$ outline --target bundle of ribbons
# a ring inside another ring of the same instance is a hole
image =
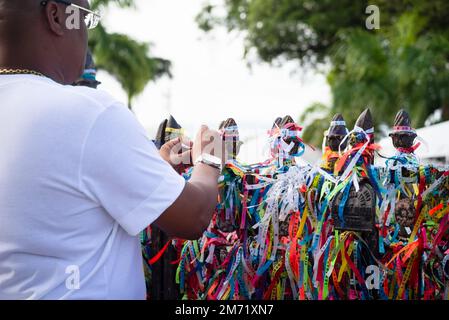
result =
[[[341,115],[334,117],[323,141],[323,160],[320,166],[312,166],[303,161],[297,162],[307,146],[300,137],[301,128],[289,117],[277,120],[269,132],[271,159],[255,164],[245,164],[235,158],[227,162],[219,179],[219,198],[212,221],[200,239],[194,241],[174,240],[178,251],[176,282],[179,286],[180,298],[220,300],[233,299],[343,300],[392,299],[449,299],[449,168],[421,164],[414,154],[416,134],[405,111],[399,111],[391,137],[398,153],[386,160],[386,167],[374,166],[374,154],[379,152],[379,147],[374,142],[374,127],[370,113],[367,109],[358,119],[353,130],[349,132]],[[223,133],[238,138],[236,123],[223,127]],[[187,180],[191,171],[185,171],[184,175]]]

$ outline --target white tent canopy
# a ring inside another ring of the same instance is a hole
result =
[[[447,164],[449,163],[449,121],[444,122],[418,129],[416,131],[419,137],[425,142],[416,150],[415,154],[424,162],[442,163]],[[380,152],[383,156],[389,157],[395,155],[395,150],[390,137],[386,137],[379,142],[382,148]],[[385,161],[382,158],[377,158],[376,162],[381,163]]]

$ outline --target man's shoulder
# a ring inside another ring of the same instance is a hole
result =
[[[89,105],[91,107],[95,107],[103,110],[115,104],[122,104],[111,95],[105,91],[86,87],[76,86],[69,86],[60,86],[61,93],[68,97],[72,98],[72,101],[76,101],[85,105]]]
[[[113,105],[124,105],[111,95],[104,91],[81,86],[62,85],[50,80],[46,81],[36,81],[34,79],[23,82],[24,85],[33,85],[34,90],[40,97],[44,91],[47,102],[54,102],[60,111],[62,106],[66,106],[67,108],[72,109],[72,106],[76,106],[79,111],[86,111],[88,110],[96,112],[100,112]],[[60,101],[65,102],[61,105]]]

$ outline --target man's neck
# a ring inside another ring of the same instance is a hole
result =
[[[41,74],[53,80],[58,83],[65,84],[64,76],[63,76],[62,72],[58,72],[58,70],[52,67],[47,67],[34,63],[23,62],[17,61],[17,59],[13,60],[7,59],[0,57],[0,70],[17,70],[17,73],[20,73],[20,71],[33,71]],[[25,73],[27,72],[22,72]]]

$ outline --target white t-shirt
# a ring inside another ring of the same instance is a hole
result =
[[[0,80],[0,299],[145,299],[145,286],[141,252],[138,233],[160,216],[177,198],[185,187],[185,181],[159,155],[158,151],[132,113],[123,105],[102,91],[81,87],[63,86],[47,78],[30,75],[1,75]]]

